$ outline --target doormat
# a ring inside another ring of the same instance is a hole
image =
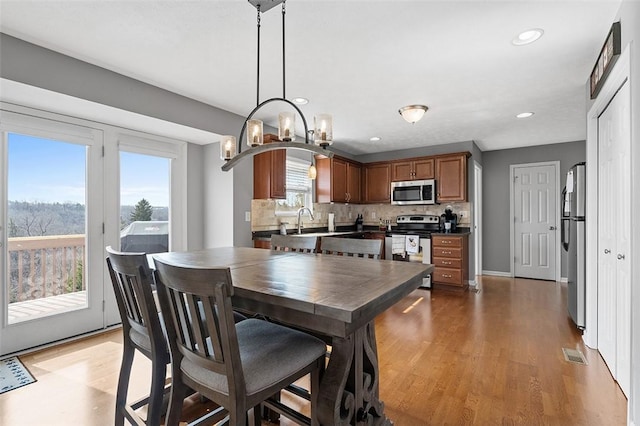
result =
[[[6,359],[0,360],[0,394],[4,393],[9,391],[35,382],[36,380],[33,376],[17,357],[12,357]]]
[[[562,349],[566,361],[582,365],[587,365],[586,359],[581,351],[573,349],[564,348]]]

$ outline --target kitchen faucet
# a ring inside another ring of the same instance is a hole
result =
[[[302,228],[301,216],[304,211],[304,210],[308,211],[311,220],[314,220],[314,216],[309,208],[302,206],[297,212],[297,230],[298,234],[301,234],[301,226]]]

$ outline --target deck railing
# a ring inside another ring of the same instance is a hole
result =
[[[60,236],[22,237],[8,238],[9,283],[9,299],[10,303],[37,299],[86,290],[85,275],[85,235],[64,235]]]

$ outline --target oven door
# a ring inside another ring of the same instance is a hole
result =
[[[403,243],[402,244],[404,247],[404,234],[394,234],[385,236],[385,259],[389,260],[410,262],[411,261],[420,261],[425,264],[431,264],[432,253],[431,250],[431,239],[430,235],[420,236],[420,249],[419,256],[414,255],[410,255],[404,252],[402,254],[398,253],[398,240],[402,239]],[[422,288],[431,288],[431,275],[429,275],[423,279]],[[394,251],[394,239],[396,243]]]

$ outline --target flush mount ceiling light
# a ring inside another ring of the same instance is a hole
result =
[[[309,100],[303,97],[297,97],[292,99],[292,101],[296,104],[300,105],[304,105],[308,104]]]
[[[534,115],[534,113],[532,112],[524,112],[522,113],[518,114],[517,113],[516,118],[528,118]]]
[[[410,105],[403,107],[398,110],[399,114],[408,122],[412,124],[420,120],[428,109],[428,107],[424,105]]]
[[[310,151],[330,157],[334,154],[326,149],[332,142],[332,117],[328,114],[320,114],[315,117],[314,124],[314,131],[309,131],[306,119],[296,104],[286,98],[285,59],[285,30],[286,0],[248,0],[257,10],[257,57],[256,106],[246,118],[237,141],[234,136],[222,136],[220,143],[220,157],[227,162],[222,166],[222,171],[228,171],[244,158],[250,157],[263,152],[287,148]],[[260,69],[260,38],[261,14],[282,3],[282,97],[270,98],[260,103],[259,85]],[[281,112],[278,117],[278,141],[264,144],[263,122],[253,118],[257,111],[267,104],[276,101],[286,103],[292,107],[302,119],[305,138],[304,143],[295,142],[295,122],[296,114],[292,112]],[[246,133],[246,143],[251,147],[242,152],[242,144]],[[314,144],[309,143],[309,134],[314,136]],[[305,98],[295,98],[301,100]]]
[[[520,33],[517,37],[512,40],[512,44],[517,46],[529,44],[534,42],[540,38],[544,33],[543,29],[535,28],[533,29],[527,30]]]

